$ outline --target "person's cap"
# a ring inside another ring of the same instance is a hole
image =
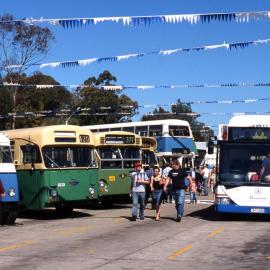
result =
[[[142,166],[141,162],[136,162],[135,165],[135,167],[142,167]]]

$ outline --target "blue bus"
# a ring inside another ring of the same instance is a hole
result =
[[[18,186],[18,182],[15,168],[12,157],[9,139],[4,135],[0,133],[0,221],[1,225],[8,224],[14,224],[18,213],[19,190]]]
[[[146,137],[154,137],[157,141],[157,149],[159,160],[163,163],[168,162],[173,159],[178,159],[184,169],[188,170],[194,167],[194,159],[197,152],[196,146],[190,126],[188,122],[183,120],[175,119],[168,119],[164,120],[158,120],[148,121],[132,122],[111,124],[107,124],[86,126],[88,128],[93,132],[120,131],[126,131],[138,134],[138,135]]]

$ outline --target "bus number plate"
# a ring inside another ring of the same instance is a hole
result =
[[[253,213],[265,213],[265,209],[261,208],[251,208],[250,212]]]
[[[116,181],[116,177],[114,176],[109,176],[109,181],[111,182],[115,182]]]

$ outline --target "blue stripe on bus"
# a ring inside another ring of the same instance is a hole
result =
[[[0,197],[0,201],[5,202],[18,202],[19,198],[19,193],[17,176],[16,173],[0,173],[0,178],[2,182],[3,186],[5,190],[6,196],[4,197]],[[15,196],[11,197],[9,196],[8,192],[9,188],[13,188],[15,191]]]
[[[240,213],[259,214],[270,214],[270,207],[249,206],[241,206],[234,204],[227,205],[221,204],[217,204],[215,205],[215,209],[217,212],[236,213]]]
[[[181,144],[181,143],[192,152],[196,152],[196,147],[194,142],[192,138],[188,138],[176,137],[175,138],[169,137],[156,137],[157,143],[157,148],[158,152],[171,152],[173,148],[176,149],[184,149],[184,148]]]

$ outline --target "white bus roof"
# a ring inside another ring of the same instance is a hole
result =
[[[5,145],[9,146],[10,145],[10,141],[7,136],[3,135],[5,134],[0,133],[0,145]]]
[[[239,115],[231,118],[231,119],[229,122],[228,126],[244,127],[257,126],[261,126],[270,127],[270,115]]]
[[[91,129],[103,128],[116,127],[122,127],[137,126],[156,125],[161,125],[165,124],[172,125],[182,125],[189,126],[189,124],[188,122],[184,120],[174,119],[167,119],[163,120],[156,120],[148,121],[130,122],[119,123],[105,124],[96,125],[84,126],[85,127]]]

